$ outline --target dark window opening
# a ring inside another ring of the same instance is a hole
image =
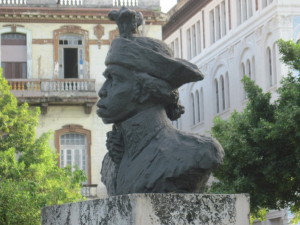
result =
[[[67,78],[78,78],[78,49],[76,48],[64,48],[64,77]]]

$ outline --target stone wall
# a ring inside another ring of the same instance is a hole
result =
[[[249,197],[243,194],[235,195],[218,195],[196,194],[130,194],[132,195],[115,196],[103,199],[98,199],[90,201],[45,207],[42,211],[42,225],[71,225],[87,224],[92,225],[96,224],[115,225],[184,225],[188,224],[201,225],[249,225]]]

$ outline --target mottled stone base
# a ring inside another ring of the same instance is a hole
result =
[[[233,195],[218,195],[196,194],[131,194],[129,195],[117,196],[76,203],[45,207],[42,211],[42,224],[45,225],[134,225],[185,225],[189,224],[198,225],[249,225],[249,197],[243,194]]]

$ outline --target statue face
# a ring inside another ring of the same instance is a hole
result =
[[[137,102],[133,100],[134,92],[133,94],[134,84],[135,86],[134,76],[133,72],[123,67],[116,65],[109,65],[103,74],[105,76],[106,80],[99,92],[100,99],[97,104],[98,109],[97,113],[102,119],[104,123],[119,123],[126,120],[134,115],[138,112],[139,106]]]

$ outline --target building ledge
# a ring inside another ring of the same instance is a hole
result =
[[[84,106],[84,110],[87,114],[91,113],[92,106],[96,103],[98,98],[95,88],[95,80],[89,79],[55,79],[51,80],[45,79],[8,79],[8,82],[11,88],[11,92],[17,97],[20,103],[26,102],[30,105],[35,106],[40,106],[41,108],[42,114],[46,114],[48,106],[63,106],[67,105],[78,106]]]

